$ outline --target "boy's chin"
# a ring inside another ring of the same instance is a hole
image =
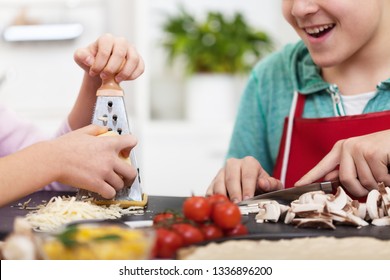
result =
[[[341,63],[340,60],[333,56],[328,56],[324,54],[320,54],[314,53],[313,55],[311,51],[310,53],[314,63],[319,67],[322,68],[330,68],[338,65]]]

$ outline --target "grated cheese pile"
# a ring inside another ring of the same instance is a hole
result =
[[[68,223],[81,220],[102,219],[115,219],[119,218],[123,215],[132,214],[143,214],[143,207],[135,206],[124,209],[117,205],[103,206],[96,205],[88,201],[76,201],[76,197],[58,197],[60,196],[51,198],[47,204],[38,206],[38,209],[31,212],[26,215],[26,219],[34,230],[42,232],[53,232],[57,230],[62,226]]]

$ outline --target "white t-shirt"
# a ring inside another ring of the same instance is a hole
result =
[[[341,95],[341,98],[345,114],[348,115],[355,115],[362,114],[363,111],[365,107],[371,98],[372,99],[376,94],[375,90],[374,92],[370,92],[349,96]]]

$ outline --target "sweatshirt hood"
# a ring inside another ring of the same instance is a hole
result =
[[[307,48],[302,41],[297,42],[299,43],[294,44],[290,44],[285,47],[286,49],[285,54],[286,64],[295,90],[303,94],[309,94],[317,92],[327,88],[331,85],[324,81],[321,76],[321,70],[313,61]]]

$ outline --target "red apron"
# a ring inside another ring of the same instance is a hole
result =
[[[321,118],[302,118],[305,101],[305,95],[298,94],[297,102],[293,102],[292,111],[285,121],[279,152],[276,163],[273,176],[282,180],[286,188],[291,187],[304,175],[318,163],[332,148],[335,143],[339,140],[385,130],[390,128],[390,111],[348,116]],[[291,116],[294,116],[292,123],[290,120]],[[283,161],[285,165],[283,168]]]

